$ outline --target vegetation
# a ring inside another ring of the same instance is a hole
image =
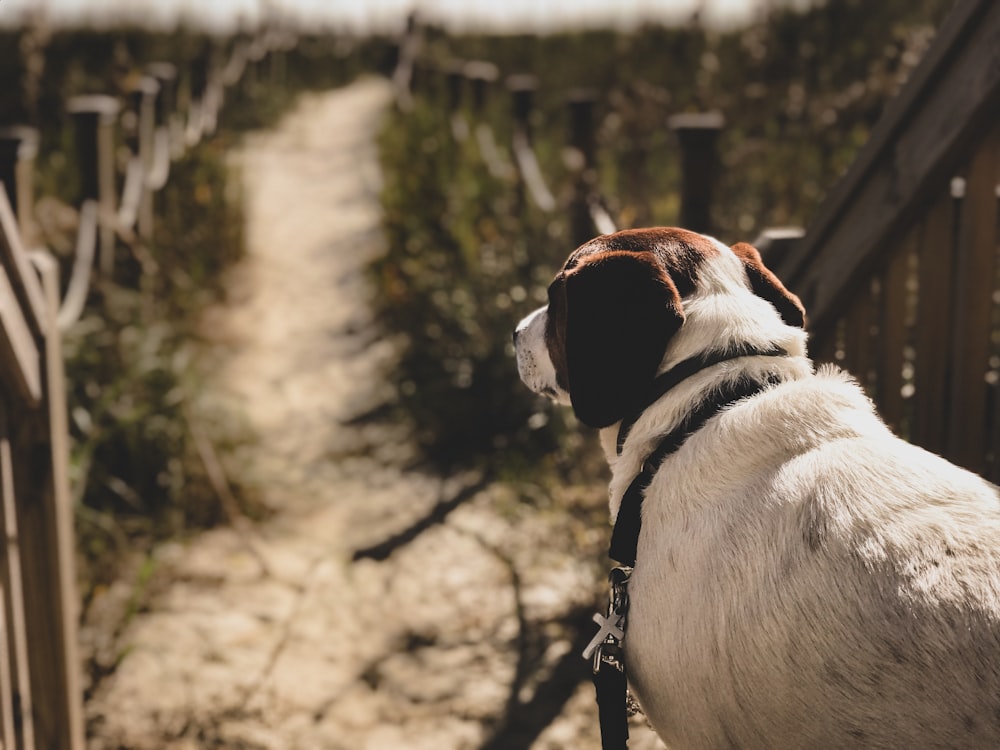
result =
[[[226,158],[244,131],[273,124],[304,88],[329,88],[351,79],[360,69],[386,67],[387,45],[305,38],[295,50],[250,67],[239,85],[228,89],[218,132],[172,163],[169,183],[155,195],[155,234],[149,243],[126,238],[119,242],[113,277],[94,284],[82,319],[64,335],[72,442],[71,471],[76,502],[80,584],[85,598],[120,575],[123,561],[146,553],[154,542],[225,521],[225,510],[207,472],[195,433],[205,434],[223,455],[228,447],[253,438],[241,428],[237,415],[223,414],[199,398],[203,378],[198,366],[198,322],[204,306],[220,299],[222,272],[242,256],[244,219],[238,180]],[[0,75],[19,84],[0,91],[0,110],[6,122],[35,125],[42,135],[35,176],[37,211],[44,242],[60,256],[63,280],[71,275],[80,179],[73,128],[65,110],[68,97],[98,92],[115,96],[127,107],[129,87],[151,61],[167,60],[178,66],[177,109],[186,113],[193,70],[207,62],[216,68],[227,60],[235,44],[249,40],[213,38],[182,29],[167,34],[138,29],[48,31],[35,27],[0,32]],[[256,517],[266,511],[244,488],[233,487],[244,512]],[[120,170],[127,156],[127,115],[116,130]]]
[[[413,108],[391,115],[381,135],[388,254],[374,266],[381,318],[388,330],[402,335],[404,352],[399,374],[399,416],[415,421],[428,459],[444,466],[473,463],[515,472],[543,461],[567,471],[578,469],[580,452],[565,453],[567,415],[530,395],[518,382],[509,339],[517,319],[544,301],[547,282],[572,248],[566,217],[570,177],[561,157],[568,138],[566,103],[571,92],[585,86],[596,96],[597,184],[619,227],[678,223],[679,153],[666,122],[673,113],[710,110],[722,112],[726,123],[719,145],[721,163],[713,213],[714,232],[725,240],[751,239],[768,225],[806,224],[822,198],[859,149],[888,100],[915,65],[951,3],[946,0],[898,1],[873,6],[860,0],[831,0],[803,14],[775,7],[749,28],[725,32],[707,30],[696,21],[678,28],[649,26],[630,33],[602,30],[544,36],[451,36],[436,28],[425,29]],[[457,61],[488,60],[499,67],[500,77],[479,113],[466,101],[457,114],[474,128],[487,122],[510,168],[511,112],[503,81],[509,74],[534,73],[539,81],[532,124],[539,162],[561,205],[549,216],[525,202],[513,170],[498,170],[480,152],[475,137],[454,137],[445,74]]]
[[[679,171],[676,145],[666,123],[671,114],[712,109],[725,115],[713,222],[724,239],[749,239],[765,226],[807,222],[821,199],[853,157],[887,101],[916,62],[950,0],[895,0],[874,6],[861,0],[830,0],[804,15],[774,8],[746,30],[717,32],[692,22],[677,29],[647,26],[628,33],[604,30],[540,36],[454,36],[426,27],[413,107],[391,112],[380,135],[387,254],[371,266],[385,333],[403,341],[393,416],[412,421],[427,460],[443,468],[478,465],[506,477],[547,473],[587,479],[599,464],[568,414],[531,396],[517,381],[509,334],[519,317],[544,301],[547,283],[572,246],[566,213],[572,171],[565,162],[567,96],[583,85],[596,97],[597,186],[619,226],[677,222]],[[86,589],[110,579],[124,550],[140,550],[156,539],[220,521],[222,511],[191,435],[191,419],[208,422],[217,443],[249,439],[221,416],[197,410],[198,379],[191,346],[200,309],[220,295],[219,274],[242,253],[242,207],[227,183],[225,156],[243,130],[272,124],[302,89],[336,86],[367,70],[391,71],[391,46],[318,36],[302,38],[279,67],[261,66],[228,98],[220,132],[175,163],[168,187],[158,195],[157,234],[149,245],[123,243],[115,278],[95,288],[83,320],[67,336],[75,472]],[[36,184],[39,196],[72,206],[77,199],[74,146],[64,102],[72,94],[98,92],[121,96],[148,61],[167,58],[179,66],[178,106],[186,106],[191,70],[200,60],[224,60],[234,42],[184,30],[159,35],[137,30],[57,32],[33,28],[0,32],[0,74],[19,84],[0,91],[0,110],[7,120],[43,126]],[[502,74],[534,73],[540,80],[531,121],[536,155],[560,206],[549,214],[531,204],[515,177],[508,145],[513,128],[507,95],[495,83],[479,112],[466,99],[457,113],[472,130],[463,138],[452,117],[443,72],[457,60],[491,60]],[[475,129],[488,122],[500,154],[500,169],[483,158]],[[74,234],[53,220],[46,225],[48,245],[69,250]],[[256,514],[252,497],[242,502]]]

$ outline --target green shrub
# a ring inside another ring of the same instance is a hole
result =
[[[399,413],[414,420],[427,457],[440,464],[509,462],[523,469],[553,457],[565,466],[571,463],[555,446],[565,443],[567,412],[542,403],[518,383],[509,334],[519,317],[545,301],[544,288],[573,247],[566,233],[566,200],[571,187],[559,156],[568,141],[567,97],[581,86],[594,91],[598,186],[619,227],[678,223],[680,162],[677,141],[667,126],[668,115],[693,110],[720,110],[727,121],[719,142],[721,164],[713,208],[713,232],[725,240],[751,240],[768,225],[807,224],[825,194],[865,141],[886,102],[914,66],[950,0],[896,1],[875,7],[857,0],[832,0],[801,14],[775,6],[747,29],[711,31],[695,23],[675,28],[646,26],[633,31],[596,30],[538,36],[449,35],[436,28],[426,29],[415,106],[409,113],[393,112],[379,138],[386,182],[383,199],[389,253],[372,267],[378,293],[378,312],[387,332],[401,336],[404,354],[393,374],[399,383]],[[533,72],[539,81],[532,122],[536,153],[561,205],[553,216],[542,216],[521,201],[512,180],[491,175],[472,138],[459,143],[452,137],[443,72],[457,60],[481,59],[497,64],[501,76],[482,110],[473,117],[467,100],[462,113],[473,127],[487,122],[501,145],[508,142],[512,128],[509,102],[501,84],[505,75]]]
[[[402,353],[397,372],[400,413],[411,419],[426,455],[441,466],[486,461],[498,453],[544,454],[554,449],[562,418],[531,394],[518,381],[510,337],[518,318],[542,302],[555,264],[564,247],[558,240],[564,228],[543,216],[517,212],[510,181],[490,175],[472,138],[457,144],[448,133],[448,123],[437,107],[420,102],[410,114],[393,113],[381,133],[380,144],[386,179],[382,197],[388,252],[371,267],[377,290],[377,313],[388,330],[402,334]]]

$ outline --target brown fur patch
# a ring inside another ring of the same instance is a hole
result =
[[[568,366],[566,352],[566,325],[567,309],[565,283],[565,272],[560,272],[549,286],[548,291],[548,308],[545,335],[545,339],[549,354],[555,370],[557,383],[564,391],[569,392],[569,385]]]
[[[629,402],[638,397],[654,376],[667,344],[684,319],[680,298],[695,291],[699,269],[706,259],[720,254],[713,242],[699,234],[678,229],[656,228],[624,231],[595,238],[574,251],[548,289],[549,301],[545,339],[559,386],[569,392],[577,417],[590,426],[605,426],[620,418]]]
[[[679,228],[657,227],[658,228],[631,229],[597,237],[580,246],[570,256],[548,288],[549,304],[545,338],[551,359],[555,367],[558,386],[569,391],[569,381],[566,351],[566,298],[565,285],[566,275],[575,271],[582,263],[595,261],[596,257],[616,252],[652,253],[659,261],[672,281],[678,295],[682,297],[694,292],[700,267],[707,259],[718,256],[719,250],[712,242],[702,235]]]
[[[773,304],[786,324],[805,328],[806,324],[805,309],[797,296],[787,290],[782,283],[764,264],[758,251],[749,243],[738,243],[730,248],[742,260],[754,293]]]
[[[570,359],[578,360],[577,370],[596,370],[603,357],[595,355],[594,364],[584,368],[580,367],[581,352],[611,347],[624,348],[617,358],[624,356],[624,350],[643,351],[646,343],[658,350],[660,357],[666,344],[650,329],[654,314],[665,317],[661,334],[668,339],[684,319],[680,298],[694,292],[701,266],[709,259],[719,255],[719,250],[711,240],[697,233],[669,227],[656,227],[648,229],[629,229],[595,238],[577,248],[549,286],[549,301],[545,340],[556,374],[556,383],[575,399],[574,407],[580,417],[579,404],[595,401],[593,396],[585,396],[581,381],[585,376],[581,371],[571,378]],[[616,289],[614,279],[619,276],[618,285],[625,283],[619,274],[609,274],[609,287],[583,306],[578,317],[590,319],[588,324],[597,329],[608,315],[618,318],[625,314],[625,308],[640,304],[639,293],[645,291],[647,298],[659,297],[659,301],[648,305],[647,320],[617,319],[617,333],[599,345],[597,331],[583,337],[589,342],[583,345],[578,325],[575,347],[568,346],[570,324],[567,286],[581,271],[611,261],[611,268],[623,268],[612,260],[623,255],[636,255],[637,268],[648,267],[649,275],[631,276],[628,289]],[[633,392],[645,384],[618,382],[618,388]],[[604,399],[619,400],[636,395],[605,392]],[[641,337],[643,342],[624,347],[625,340],[630,337]],[[610,365],[617,372],[627,368],[624,360]],[[619,298],[617,305],[606,306],[607,299]],[[570,384],[575,378],[577,388],[571,389]],[[600,307],[604,312],[592,317]],[[606,391],[617,390],[610,386]]]
[[[564,271],[570,271],[585,258],[597,254],[619,251],[632,252],[649,252],[655,255],[662,264],[682,297],[694,292],[699,269],[706,260],[719,255],[719,250],[710,240],[702,235],[679,228],[657,227],[642,229],[631,229],[600,236],[586,243],[573,252],[564,267]]]

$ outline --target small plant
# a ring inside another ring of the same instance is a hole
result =
[[[422,447],[433,462],[445,466],[482,462],[497,453],[548,453],[554,449],[561,419],[519,384],[509,339],[519,317],[543,301],[550,267],[539,266],[538,251],[560,246],[549,233],[564,231],[541,215],[523,222],[514,209],[509,181],[489,174],[471,139],[457,144],[444,134],[447,124],[434,107],[420,102],[412,113],[392,116],[380,136],[381,153],[387,177],[382,199],[389,252],[372,265],[371,274],[378,290],[377,311],[386,328],[403,336],[398,386],[400,412],[413,422]],[[392,166],[408,159],[412,167],[401,171]]]
[[[225,514],[193,439],[191,420],[212,420],[207,429],[215,443],[223,445],[251,439],[239,430],[235,419],[205,414],[197,397],[202,385],[194,336],[201,309],[221,295],[220,274],[243,253],[242,212],[228,189],[224,154],[210,141],[197,147],[178,163],[165,190],[157,195],[158,209],[155,241],[148,248],[136,246],[143,263],[123,258],[115,280],[102,281],[81,320],[65,335],[65,347],[73,443],[73,463],[79,510],[78,538],[82,553],[81,577],[85,591],[114,578],[120,556],[140,551],[153,542],[225,521]],[[262,509],[243,492],[244,509],[256,514]]]

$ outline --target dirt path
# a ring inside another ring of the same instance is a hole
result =
[[[594,748],[599,745],[589,684],[579,682],[586,669],[574,653],[589,636],[594,570],[573,557],[587,531],[577,521],[529,507],[509,489],[482,483],[475,475],[441,478],[405,468],[411,458],[405,433],[390,426],[353,425],[350,418],[383,401],[390,386],[380,380],[394,348],[375,337],[361,267],[382,250],[377,195],[379,177],[372,139],[390,96],[385,82],[366,79],[342,90],[305,97],[278,129],[249,138],[240,157],[248,204],[249,258],[233,273],[231,304],[213,312],[206,326],[219,333],[218,360],[211,394],[242,413],[259,440],[236,462],[276,514],[242,535],[227,527],[160,549],[156,561],[157,593],[114,644],[121,661],[88,704],[93,748],[303,748]]]

